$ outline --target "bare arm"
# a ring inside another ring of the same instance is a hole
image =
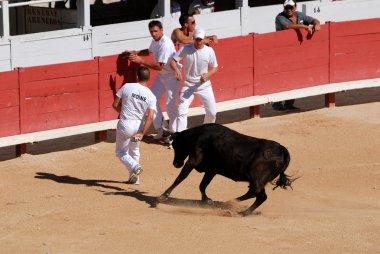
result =
[[[210,79],[211,76],[215,74],[218,70],[218,67],[214,67],[212,68],[208,71],[208,72],[201,75],[201,82],[205,82]]]
[[[112,105],[112,106],[116,112],[117,111],[119,114],[121,110],[121,100],[120,98],[116,96]]]
[[[183,79],[182,78],[182,74],[180,70],[178,69],[176,60],[174,59],[172,59],[170,63],[170,66],[173,71],[174,71],[176,79],[179,80]]]
[[[160,71],[163,69],[164,65],[164,63],[157,62],[153,61],[147,61],[143,58],[138,55],[140,55],[139,53],[135,54],[134,53],[130,53],[128,57],[129,60],[133,62],[138,64],[143,65],[151,69]],[[148,52],[149,54],[149,51]]]
[[[173,37],[174,37],[176,42],[178,43],[185,44],[192,44],[194,42],[193,37],[193,32],[190,32],[188,36],[187,36],[178,28],[173,31]]]

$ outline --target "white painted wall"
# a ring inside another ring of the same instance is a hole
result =
[[[81,28],[68,29],[50,32],[5,37],[0,38],[0,71],[10,70],[17,67],[25,67],[91,59],[96,56],[104,56],[118,54],[125,50],[140,50],[148,47],[151,39],[148,29],[149,20],[140,21],[93,27],[89,27],[88,7],[91,0],[81,0],[83,9],[87,10],[85,26]],[[250,8],[247,0],[243,0],[243,7],[239,9],[209,14],[195,17],[198,27],[205,29],[208,35],[215,34],[220,38],[225,38],[254,33],[266,33],[275,31],[274,20],[276,15],[283,10],[282,5],[278,5]],[[324,0],[299,3],[298,10],[317,18],[323,23],[327,21],[345,21],[380,17],[380,0],[344,0],[340,1]],[[165,35],[170,36],[172,29],[180,26],[178,21],[169,15],[160,19],[163,23]]]

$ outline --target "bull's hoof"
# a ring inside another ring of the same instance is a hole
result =
[[[244,217],[250,215],[251,213],[251,211],[249,210],[244,210],[246,211],[239,212],[239,215]]]
[[[203,198],[202,201],[204,204],[211,205],[213,204],[213,200],[209,198]]]
[[[161,196],[157,198],[157,203],[161,203],[167,201],[168,199],[168,195],[162,194]]]

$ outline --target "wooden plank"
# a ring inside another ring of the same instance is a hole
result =
[[[55,95],[75,93],[92,90],[98,90],[98,74],[91,74],[89,75],[78,76],[72,77],[65,77],[57,79],[43,80],[31,82],[24,82],[25,98],[40,97],[45,97]]]
[[[98,74],[98,64],[97,60],[88,60],[86,61],[82,61],[59,64],[57,64],[40,66],[24,68],[24,70],[22,73],[23,78],[23,82],[27,83],[28,82],[40,80],[46,80],[63,78],[76,76],[80,76],[88,74]]]
[[[31,143],[47,140],[76,135],[104,130],[112,129],[116,129],[116,127],[118,120],[111,120],[113,121],[108,121],[96,123],[87,124],[49,130],[18,135],[11,136],[0,138],[0,147],[12,146],[13,145]]]

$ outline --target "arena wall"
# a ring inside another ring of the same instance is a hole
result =
[[[324,24],[321,31],[310,36],[304,31],[291,30],[264,34],[253,34],[223,39],[214,47],[219,65],[219,71],[212,79],[213,86],[217,102],[221,102],[289,91],[346,81],[380,78],[380,43],[380,19],[365,20]],[[116,92],[124,83],[135,81],[135,74],[137,66],[119,55],[115,55],[84,61],[35,67],[20,68],[14,71],[0,73],[0,137],[100,122],[118,119],[111,106]],[[191,106],[197,106],[201,103],[197,99]],[[152,81],[156,72],[152,71]],[[165,105],[162,99],[161,106]],[[297,98],[303,95],[297,94]]]

